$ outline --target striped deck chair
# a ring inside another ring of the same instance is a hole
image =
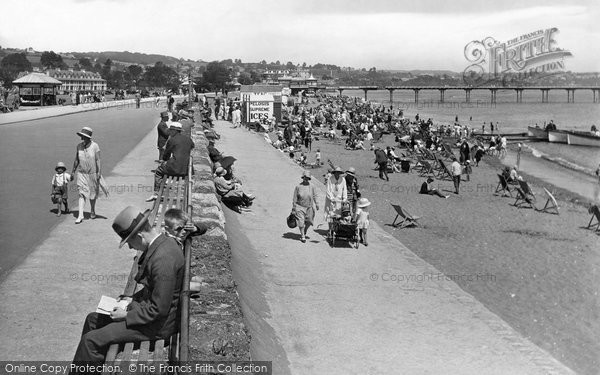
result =
[[[559,216],[559,207],[555,198],[546,188],[543,188],[544,191],[547,197],[547,200],[545,205],[543,209],[541,209],[542,212],[546,212],[555,213]]]
[[[420,217],[412,215],[402,208],[401,206],[397,205],[391,204],[397,214],[391,226],[399,228],[403,228],[411,226],[421,226],[418,222]],[[396,223],[399,217],[401,220],[397,223]]]

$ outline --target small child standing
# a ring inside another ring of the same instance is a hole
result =
[[[372,203],[366,198],[360,198],[357,203],[356,217],[357,229],[359,237],[359,241],[365,246],[368,246],[367,237],[367,230],[369,226],[369,217],[368,206]]]
[[[57,205],[57,216],[61,216],[62,212],[62,203],[65,207],[65,213],[69,213],[68,202],[68,183],[74,179],[70,174],[66,172],[66,165],[62,162],[58,162],[55,168],[56,173],[53,177],[51,182],[52,186],[51,198],[52,202]]]
[[[316,166],[321,166],[321,154],[320,149],[317,149],[316,154]]]

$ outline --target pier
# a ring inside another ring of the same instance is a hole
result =
[[[393,93],[397,90],[412,90],[414,93],[414,102],[419,103],[419,92],[422,90],[438,90],[440,94],[439,101],[441,103],[445,102],[445,94],[447,90],[461,90],[465,92],[465,102],[471,103],[471,92],[474,90],[488,90],[490,93],[490,103],[496,104],[498,90],[514,90],[516,94],[516,103],[523,103],[523,91],[528,90],[541,91],[541,103],[549,103],[549,92],[552,90],[566,91],[567,95],[567,103],[575,103],[575,90],[591,90],[593,94],[593,103],[600,103],[600,87],[596,86],[508,86],[504,87],[494,86],[387,86],[383,87],[373,86],[337,86],[335,87],[317,87],[317,89],[337,90],[341,96],[344,90],[360,90],[364,91],[364,99],[368,100],[368,91],[377,90],[388,90],[390,94],[390,103],[393,103]]]

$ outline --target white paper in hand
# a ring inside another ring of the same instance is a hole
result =
[[[128,301],[124,300],[118,301],[114,298],[103,295],[100,300],[96,312],[101,314],[110,315],[113,310],[117,307],[122,308],[120,309],[126,310],[128,305]]]

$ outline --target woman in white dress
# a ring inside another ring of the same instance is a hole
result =
[[[77,173],[77,187],[79,196],[78,211],[78,217],[75,222],[77,224],[81,223],[84,218],[83,209],[87,199],[90,203],[90,218],[95,219],[96,215],[95,208],[96,200],[101,190],[108,197],[108,190],[101,174],[101,168],[100,149],[97,143],[91,141],[92,133],[92,129],[88,127],[84,127],[81,131],[76,134],[80,136],[82,142],[77,145],[77,151],[71,174]]]

